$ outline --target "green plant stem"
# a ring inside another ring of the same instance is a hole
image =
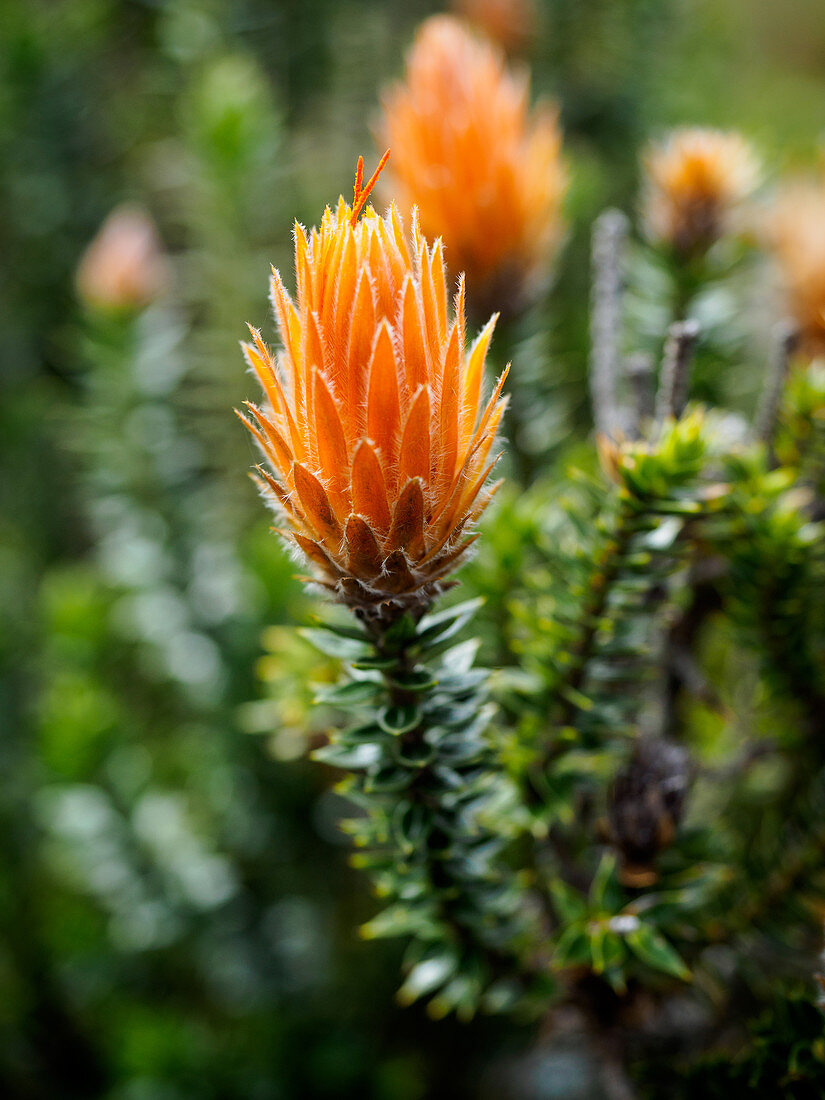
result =
[[[554,694],[560,701],[557,713],[553,717],[553,728],[563,728],[573,724],[578,708],[572,693],[580,691],[584,683],[589,662],[594,653],[600,624],[605,613],[612,586],[619,574],[622,560],[633,533],[632,523],[633,513],[624,501],[620,507],[612,534],[601,550],[590,578],[588,594],[581,612],[582,630],[571,651],[564,677],[554,688]],[[545,772],[557,754],[558,748],[554,742],[543,746],[537,761],[530,771],[538,777]],[[539,789],[530,783],[525,790],[531,805],[535,807],[540,801]]]
[[[496,822],[496,795],[503,781],[486,730],[490,717],[485,672],[471,667],[475,643],[450,641],[475,609],[472,603],[431,616],[422,608],[362,621],[366,640],[358,656],[359,641],[345,641],[345,647],[355,647],[354,666],[380,675],[346,685],[368,695],[368,721],[344,730],[317,757],[354,772],[345,789],[366,813],[350,825],[361,850],[355,861],[372,873],[379,894],[389,900],[389,908],[365,925],[366,936],[412,935],[407,977],[401,999],[434,994],[434,1011],[470,1015],[497,976],[517,977],[525,916],[518,876],[498,862],[510,832]],[[433,986],[432,974],[444,974]]]

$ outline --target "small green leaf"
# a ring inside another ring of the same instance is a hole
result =
[[[447,650],[442,657],[442,667],[452,675],[461,675],[469,673],[481,642],[477,639],[470,639]]]
[[[597,910],[604,908],[608,889],[614,877],[616,865],[616,859],[615,854],[608,852],[603,854],[591,884],[589,895],[590,908]]]
[[[581,692],[573,687],[565,684],[558,693],[568,702],[580,710],[587,712],[593,708],[593,701]]]
[[[428,1012],[434,1019],[442,1019],[454,1010],[459,1019],[465,1022],[469,1021],[476,1011],[481,992],[480,983],[477,979],[468,975],[459,974],[428,1004]]]
[[[656,507],[656,511],[661,514],[670,515],[694,515],[698,513],[703,509],[699,502],[691,500],[680,501],[672,500],[657,502]]]
[[[457,962],[453,955],[445,953],[425,959],[414,966],[406,978],[397,995],[398,1001],[403,1005],[408,1005],[440,988],[455,973]]]
[[[510,1011],[519,1003],[523,992],[519,984],[515,980],[499,979],[492,984],[483,994],[482,1007],[485,1012],[492,1014],[501,1014]]]
[[[624,937],[628,945],[638,958],[654,969],[685,981],[691,980],[691,973],[677,952],[660,933],[649,925],[642,924]]]
[[[588,751],[573,749],[563,754],[554,764],[554,771],[557,776],[586,777],[600,779],[605,779],[612,775],[616,768],[616,756],[615,752],[605,750],[593,751]]]
[[[361,770],[372,766],[377,763],[381,756],[381,746],[374,743],[366,742],[356,745],[345,745],[336,743],[318,748],[311,754],[313,759],[344,769]]]
[[[414,729],[422,721],[422,711],[420,707],[415,705],[402,706],[398,705],[393,705],[382,708],[377,715],[377,719],[380,726],[385,732],[395,735],[399,735]]]
[[[360,928],[360,936],[365,939],[373,939],[405,935],[413,933],[421,933],[429,923],[428,919],[404,905],[398,904],[385,909]]]
[[[395,741],[396,751],[399,762],[413,768],[421,768],[431,763],[435,757],[435,749],[423,739],[413,741],[407,744],[402,740]]]
[[[605,964],[603,947],[606,931],[604,924],[594,923],[588,930],[588,936],[590,943],[591,967],[595,974],[602,974],[605,968]]]
[[[425,616],[418,625],[418,641],[423,646],[437,646],[456,634],[472,619],[475,613],[484,602],[482,598],[475,598],[432,615]]]
[[[393,683],[402,689],[413,692],[422,692],[437,686],[437,681],[429,670],[421,667],[407,671],[401,671],[392,674],[390,678]]]
[[[650,550],[663,551],[672,547],[684,526],[681,520],[674,516],[663,520],[640,541]]]
[[[331,705],[344,707],[373,700],[380,689],[380,685],[371,680],[362,680],[358,681],[351,681],[332,687],[320,686],[316,692],[316,701]]]
[[[471,599],[441,610],[435,613],[425,615],[421,620],[418,628],[419,638],[423,638],[433,628],[442,628],[459,617],[473,614],[483,605],[484,601],[482,597],[476,597]]]
[[[589,965],[591,960],[590,945],[589,939],[581,925],[577,923],[569,926],[562,934],[557,942],[553,957],[554,964],[558,969],[573,966]]]
[[[384,670],[392,668],[397,662],[397,658],[392,656],[384,656],[372,655],[359,658],[353,662],[353,667],[360,670]]]
[[[626,947],[621,937],[613,932],[608,928],[605,933],[602,945],[602,950],[605,973],[615,973],[625,960],[627,952]]]
[[[482,668],[478,668],[458,674],[444,672],[439,674],[437,684],[442,690],[451,692],[457,700],[468,697],[483,686],[489,678],[489,672]]]
[[[380,742],[385,739],[385,732],[376,722],[369,722],[349,728],[339,735],[339,741],[351,744],[370,742]]]
[[[587,907],[584,897],[559,877],[553,876],[548,885],[552,900],[557,913],[564,923],[569,924],[583,918],[587,911]]]
[[[344,660],[351,660],[366,657],[370,648],[362,642],[348,637],[344,637],[325,628],[301,628],[298,633],[303,637],[320,652],[331,657]]]
[[[382,768],[374,774],[367,777],[364,783],[364,790],[370,792],[383,792],[392,793],[404,790],[409,786],[411,779],[409,770],[402,767],[389,767]]]
[[[401,800],[396,806],[392,816],[392,822],[394,831],[402,848],[413,849],[421,842],[426,833],[431,820],[431,812],[420,803],[412,803]]]
[[[316,624],[317,628],[331,632],[345,638],[352,639],[368,645],[371,641],[369,635],[364,631],[348,624],[326,621],[316,614],[309,617]]]
[[[394,646],[400,643],[412,640],[416,636],[417,630],[417,626],[415,621],[411,614],[407,611],[399,618],[392,623],[383,634],[383,644]]]

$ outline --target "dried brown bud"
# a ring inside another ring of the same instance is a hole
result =
[[[656,874],[651,865],[656,856],[672,842],[683,815],[685,801],[692,781],[692,769],[689,754],[683,747],[659,738],[639,739],[628,765],[616,777],[609,799],[608,816],[610,840],[622,857],[621,879],[626,885],[635,886],[649,885],[656,880]]]
[[[134,310],[144,307],[161,294],[168,284],[168,264],[154,223],[146,211],[136,206],[122,206],[115,209],[106,219],[95,237],[84,252],[77,270],[76,283],[79,296],[89,306],[107,311]]]
[[[676,130],[661,143],[648,151],[643,160],[646,174],[643,214],[648,234],[652,240],[666,244],[681,255],[691,255],[705,251],[732,228],[734,216],[756,187],[759,177],[759,166],[751,147],[739,133],[697,128]]]

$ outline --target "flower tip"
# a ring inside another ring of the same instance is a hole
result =
[[[358,218],[390,157],[390,149],[388,148],[381,158],[378,165],[366,185],[362,187],[364,162],[363,156],[359,156],[356,168],[356,175],[354,187],[354,195],[350,221],[351,226],[355,228]]]

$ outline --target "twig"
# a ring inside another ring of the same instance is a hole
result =
[[[791,321],[778,322],[772,333],[773,343],[772,355],[769,363],[759,404],[754,421],[754,439],[770,447],[775,433],[783,389],[788,373],[791,358],[798,345],[799,337],[798,331]]]
[[[590,332],[591,349],[589,378],[595,425],[598,432],[610,435],[616,424],[618,411],[617,386],[620,364],[622,273],[623,252],[628,230],[628,219],[619,210],[609,209],[598,218],[593,228],[592,251],[593,279]]]
[[[631,407],[628,411],[628,434],[633,438],[640,437],[642,425],[654,416],[654,387],[653,383],[654,367],[652,357],[643,351],[630,355],[625,361],[624,372],[631,388],[632,398]]]
[[[660,427],[668,417],[677,417],[681,415],[687,399],[688,383],[693,351],[699,335],[699,326],[695,320],[688,319],[673,324],[669,327],[664,349],[655,414],[656,423]]]

